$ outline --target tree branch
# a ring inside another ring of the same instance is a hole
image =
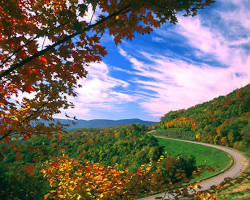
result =
[[[96,26],[119,14],[130,7],[130,5],[127,5],[127,6],[112,14],[104,18],[92,25],[90,25],[81,30],[77,30],[75,33],[71,34],[60,40],[51,45],[47,46],[48,47],[44,49],[27,58],[16,64],[12,65],[12,67],[11,67],[0,74],[0,78],[1,78],[9,74],[13,71],[23,66],[34,59],[40,56],[53,49],[57,46],[63,43],[80,34],[84,32],[88,31]]]
[[[34,37],[32,38],[23,45],[21,46],[13,52],[10,56],[6,58],[0,66],[1,67],[12,57],[22,49],[28,45],[33,41],[38,38],[43,36],[47,36],[46,35],[48,32],[49,28],[46,29],[42,31]],[[64,26],[70,22],[69,20],[68,22],[64,23],[53,29],[51,30],[53,31],[63,26]]]
[[[8,136],[12,135],[10,134],[13,133],[10,129],[7,134],[6,134],[1,137],[0,136],[0,141],[7,137]]]

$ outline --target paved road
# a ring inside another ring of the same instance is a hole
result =
[[[201,186],[201,189],[196,189],[199,190],[204,190],[208,189],[213,185],[217,185],[221,183],[224,179],[224,178],[229,177],[234,178],[240,175],[241,173],[241,171],[246,170],[249,164],[247,158],[246,158],[241,154],[235,150],[231,149],[230,149],[226,147],[215,145],[203,143],[200,142],[190,141],[178,139],[169,138],[157,136],[158,137],[166,139],[181,141],[191,143],[198,144],[214,148],[224,151],[231,155],[234,160],[234,163],[232,167],[223,173],[219,175],[209,179],[205,180],[198,184]],[[157,196],[158,197],[164,197],[164,194],[160,194],[149,197],[140,199],[141,200],[155,200]],[[171,197],[165,197],[165,199],[171,199]],[[215,157],[216,159],[216,154]]]

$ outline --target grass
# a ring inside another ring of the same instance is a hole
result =
[[[179,154],[190,154],[196,157],[197,165],[202,165],[204,164],[209,165],[216,170],[213,172],[206,171],[199,176],[194,177],[191,181],[203,179],[214,175],[218,173],[222,170],[228,167],[232,159],[228,154],[222,151],[208,147],[200,145],[181,142],[159,138],[158,139],[159,143],[162,145],[167,153],[172,156],[176,156]],[[215,199],[224,200],[228,199],[233,200],[246,200],[250,199],[250,181],[249,183],[250,175],[250,167],[248,167],[247,173],[243,174],[237,178],[231,181],[231,186],[225,188],[221,188],[221,190],[217,190],[216,193],[219,196]],[[167,130],[159,130],[153,135],[162,136],[166,136],[166,133],[175,133],[181,130],[176,129],[169,129]],[[192,140],[192,139],[178,135],[172,134],[168,134],[168,137],[188,140]],[[250,162],[249,153],[238,151],[247,157]],[[182,198],[185,199],[190,199],[188,198]]]
[[[196,159],[196,164],[197,166],[206,165],[211,167],[214,168],[214,171],[205,171],[198,176],[198,175],[193,177],[191,181],[192,182],[196,180],[200,180],[213,176],[217,174],[229,166],[232,160],[231,156],[230,156],[226,153],[220,150],[205,146],[197,144],[188,143],[180,141],[169,140],[166,138],[157,138],[159,142],[160,145],[164,147],[165,152],[167,152],[167,154],[171,156],[176,157],[180,154],[193,155]],[[151,195],[145,195],[144,198],[152,195],[154,194],[149,194]],[[184,139],[183,137],[180,139]]]
[[[207,178],[212,176],[220,172],[229,166],[232,160],[231,156],[230,156],[226,153],[220,150],[209,147],[196,144],[187,143],[179,141],[175,141],[161,138],[157,138],[159,142],[160,145],[163,146],[168,155],[175,157],[179,155],[180,154],[189,155],[193,155],[196,159],[196,164],[197,166],[206,165],[211,167],[215,170],[214,171],[208,170],[205,171],[198,176],[194,176],[194,180],[198,180]]]

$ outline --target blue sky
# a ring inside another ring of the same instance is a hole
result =
[[[104,57],[103,62],[91,64],[87,69],[89,73],[87,78],[80,81],[83,87],[77,90],[78,94],[77,98],[71,99],[75,104],[75,108],[68,110],[62,110],[62,114],[56,116],[63,118],[65,113],[71,116],[75,116],[79,119],[115,119],[138,118],[145,120],[159,121],[161,116],[170,111],[189,107],[212,99],[219,96],[228,94],[235,89],[247,85],[250,81],[250,6],[248,0],[220,0],[213,5],[199,12],[198,16],[194,17],[185,17],[179,16],[179,23],[175,25],[166,24],[149,35],[138,35],[131,41],[124,40],[123,43],[116,46],[108,34],[103,37],[101,44],[107,47],[108,55]]]

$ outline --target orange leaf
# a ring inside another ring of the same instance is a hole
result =
[[[31,137],[26,135],[24,136],[24,140],[29,139]]]
[[[81,157],[86,151],[84,149],[80,154]]]
[[[49,197],[50,193],[48,193],[44,195],[44,200],[45,200]]]
[[[63,134],[58,133],[57,136],[57,142],[60,142],[62,135]]]
[[[48,64],[47,60],[44,56],[40,56],[40,60],[42,61],[44,65],[47,65]]]
[[[18,160],[22,160],[22,155],[20,153],[16,153],[15,158],[16,162]]]
[[[27,68],[28,74],[31,75],[32,74],[32,70],[29,68]]]
[[[33,69],[32,71],[37,74],[39,74],[39,71],[37,69]]]

